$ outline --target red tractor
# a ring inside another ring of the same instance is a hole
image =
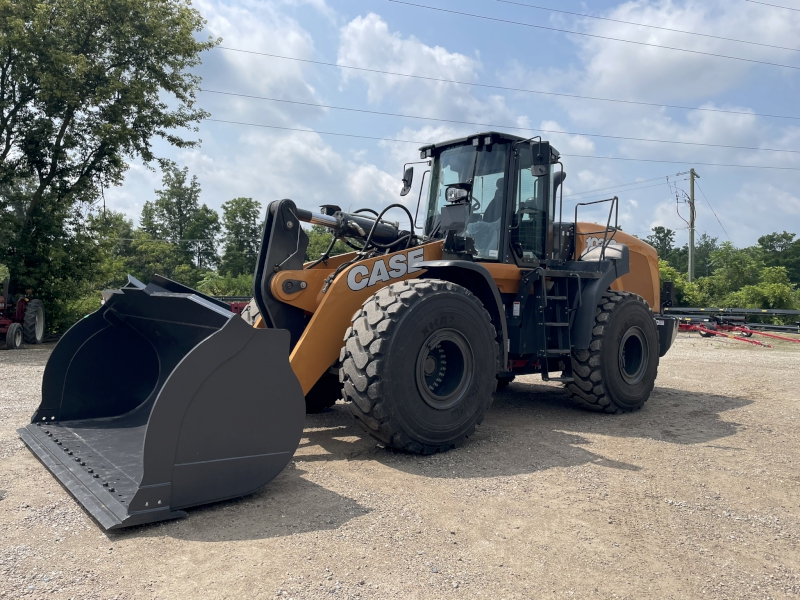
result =
[[[5,335],[5,348],[10,349],[19,349],[23,343],[30,344],[38,344],[43,341],[45,329],[45,319],[44,306],[41,300],[31,298],[32,290],[27,290],[25,294],[19,294],[15,295],[9,294],[9,283],[6,279],[2,284],[2,294],[0,294],[0,336]]]

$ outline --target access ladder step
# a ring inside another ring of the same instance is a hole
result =
[[[545,381],[562,382],[567,383],[571,382],[575,382],[573,377],[548,377]]]
[[[568,327],[570,323],[566,322],[547,322],[546,321],[545,326],[550,327]]]
[[[547,349],[545,353],[549,356],[564,356],[572,354],[570,349]]]
[[[566,300],[569,298],[566,296],[560,296],[548,295],[547,297],[548,301],[550,300],[554,300],[561,301]]]

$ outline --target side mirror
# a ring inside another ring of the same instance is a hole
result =
[[[407,195],[410,191],[412,187],[413,177],[413,166],[410,166],[405,169],[404,174],[402,179],[403,187],[400,193],[401,197]]]
[[[531,143],[532,160],[531,171],[532,176],[537,177],[541,177],[547,175],[548,171],[550,153],[549,146],[545,144],[547,158],[546,160],[542,152],[542,144],[540,137],[537,144]]]

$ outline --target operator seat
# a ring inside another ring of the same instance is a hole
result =
[[[493,197],[487,206],[483,214],[483,222],[493,222],[497,221],[501,218],[504,199],[504,192],[503,188],[504,184],[504,177],[499,177],[496,181],[496,189]]]

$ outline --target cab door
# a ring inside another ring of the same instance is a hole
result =
[[[509,252],[514,261],[521,266],[537,266],[548,258],[552,246],[553,216],[553,203],[549,193],[552,168],[548,165],[546,175],[536,177],[531,170],[534,147],[528,144],[519,144],[515,152],[512,167],[512,179],[509,226]]]

